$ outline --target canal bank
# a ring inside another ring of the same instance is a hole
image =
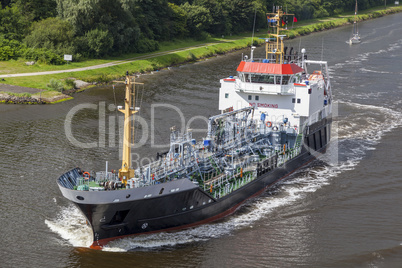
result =
[[[251,46],[251,41],[256,47],[264,43],[265,34],[258,34],[255,38],[245,37],[230,37],[231,39],[222,39],[217,42],[199,45],[194,47],[188,47],[168,51],[156,52],[128,59],[110,62],[98,65],[66,70],[61,70],[31,73],[5,74],[0,74],[0,95],[0,103],[30,103],[30,101],[23,98],[31,97],[29,91],[23,92],[4,91],[2,88],[10,86],[19,86],[22,91],[24,87],[42,89],[40,96],[34,95],[33,98],[39,100],[43,98],[42,94],[48,95],[45,103],[53,103],[62,101],[72,99],[71,94],[77,92],[76,86],[68,89],[64,92],[50,91],[48,85],[50,80],[55,80],[61,83],[72,78],[77,80],[81,80],[90,84],[103,84],[120,79],[127,71],[131,74],[139,75],[158,71],[169,67],[181,65],[225,54],[242,49],[246,48]],[[287,38],[292,39],[301,36],[347,25],[351,23],[353,16],[348,14],[330,18],[323,18],[300,22],[298,25],[287,31]],[[381,9],[372,9],[363,11],[358,17],[359,21],[372,19],[395,13],[402,11],[402,7],[395,6]],[[11,96],[14,101],[5,101]],[[78,91],[86,88],[84,87],[79,87]]]

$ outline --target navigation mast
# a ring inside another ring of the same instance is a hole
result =
[[[282,22],[282,18],[284,15],[288,16],[294,16],[294,14],[290,14],[284,13],[280,7],[277,7],[277,12],[275,13],[267,13],[267,15],[269,22],[276,22],[276,33],[268,33],[275,38],[276,43],[273,43],[269,42],[270,38],[266,43],[266,59],[270,59],[269,58],[270,53],[274,59],[275,57],[275,63],[283,64],[284,53],[283,38],[287,35],[280,35],[280,31],[283,30],[288,30],[286,29],[281,27]]]
[[[357,23],[357,8],[358,8],[357,4],[357,0],[356,1],[355,9],[354,24],[354,32],[352,33],[357,34],[358,34]]]
[[[134,170],[131,165],[131,146],[134,140],[134,114],[138,112],[139,108],[135,107],[135,84],[144,84],[135,82],[135,77],[130,77],[127,70],[126,77],[124,82],[126,84],[125,93],[124,107],[118,106],[118,110],[124,114],[124,134],[123,145],[122,162],[122,166],[119,170],[118,176],[125,185],[127,184],[127,180],[134,177]],[[120,81],[119,81],[114,82],[124,83]]]

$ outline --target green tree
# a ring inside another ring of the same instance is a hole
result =
[[[209,26],[206,30],[208,32],[212,34],[219,35],[225,34],[229,33],[230,25],[229,21],[230,21],[229,15],[226,9],[222,4],[222,2],[215,0],[195,0],[194,5],[202,6],[203,7],[209,10],[209,12],[211,16],[211,22]]]
[[[109,50],[117,53],[137,51],[135,45],[140,37],[140,31],[138,25],[136,25],[132,11],[135,10],[135,0],[64,0],[57,0],[57,8],[60,18],[69,22],[73,27],[77,36],[83,38],[90,32],[96,29],[103,32],[108,32],[108,35],[111,35],[113,40],[113,49]]]
[[[239,32],[248,31],[252,30],[253,26],[254,16],[255,12],[254,1],[238,0],[223,0],[224,5],[228,7],[229,16],[231,23],[231,32],[234,33]]]
[[[187,13],[180,7],[172,3],[169,3],[170,12],[170,16],[169,25],[171,37],[183,37],[187,35],[188,31],[186,27],[187,21]]]
[[[15,6],[27,17],[32,21],[38,21],[49,17],[53,17],[56,16],[56,0],[14,0],[14,6]]]
[[[5,61],[11,59],[15,59],[22,55],[23,51],[25,48],[22,43],[16,40],[12,40],[4,39],[4,38],[0,36],[0,60]]]
[[[23,15],[20,10],[17,6],[7,6],[0,10],[0,33],[5,39],[21,41],[25,35],[28,31],[28,27],[30,23]]]
[[[10,5],[11,0],[1,0],[0,3],[0,10],[1,8],[1,7],[5,7]]]
[[[136,0],[134,7],[136,8],[132,11],[134,15],[134,19],[136,23],[140,28],[145,37],[150,39],[159,40],[165,40],[170,37],[169,18],[169,14],[170,10],[167,0]]]
[[[26,36],[25,40],[24,40],[28,47],[35,48],[45,48],[56,52],[62,54],[69,52],[70,53],[75,52],[70,50],[72,46],[72,42],[74,38],[74,31],[71,26],[67,21],[62,20],[58,18],[48,18],[43,20],[36,22],[32,25],[32,29],[30,34]]]
[[[202,37],[203,32],[204,32],[211,26],[212,22],[212,18],[210,13],[208,9],[204,7],[195,5],[191,5],[187,3],[181,5],[181,7],[187,14],[187,27],[190,33],[190,35],[198,38]]]
[[[85,34],[85,38],[87,42],[89,55],[95,56],[96,57],[103,56],[109,53],[113,46],[113,38],[110,33],[106,30],[95,29],[90,31]]]

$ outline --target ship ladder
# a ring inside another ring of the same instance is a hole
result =
[[[304,135],[300,134],[297,136],[297,137],[294,148],[300,147],[302,139],[302,136]]]

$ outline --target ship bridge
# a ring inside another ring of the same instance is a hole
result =
[[[300,83],[304,69],[294,63],[284,64],[272,63],[267,59],[261,59],[257,60],[242,61],[237,68],[238,75],[237,79],[234,79],[235,85],[235,90],[239,92],[264,94],[283,95],[295,95],[295,84]]]
[[[267,120],[266,127],[273,131],[282,125],[291,126],[298,132],[306,122],[312,123],[320,120],[330,114],[331,90],[327,62],[307,60],[306,50],[303,48],[297,51],[284,45],[285,35],[280,32],[287,29],[283,27],[283,17],[292,15],[284,12],[278,7],[275,13],[267,13],[268,23],[273,29],[268,31],[268,35],[265,39],[265,58],[254,58],[254,51],[257,47],[251,46],[250,57],[245,54],[237,68],[236,75],[220,80],[221,86],[219,92],[219,108],[223,113],[231,110],[235,110],[250,106],[255,107],[255,111],[262,114],[261,120]],[[309,73],[306,67],[311,64],[315,65],[313,72]]]

